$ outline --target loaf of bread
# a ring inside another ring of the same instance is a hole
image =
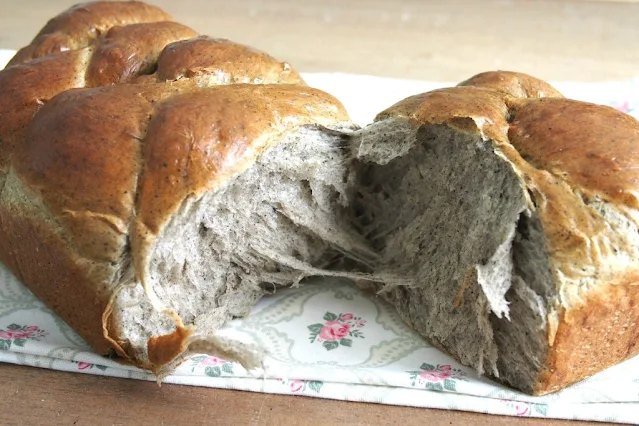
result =
[[[249,345],[228,344],[214,333],[228,319],[247,314],[261,296],[276,286],[295,284],[306,275],[319,273],[333,258],[344,253],[361,260],[370,255],[362,238],[351,234],[345,218],[336,213],[345,208],[346,147],[342,130],[353,127],[342,105],[330,95],[307,87],[295,70],[263,53],[228,41],[198,36],[193,30],[171,21],[165,13],[139,2],[97,2],[77,6],[50,21],[30,45],[20,50],[0,76],[0,260],[99,353],[117,352],[120,357],[162,376],[191,352],[207,352],[254,367],[260,362]]]
[[[339,100],[309,87],[291,67],[263,53],[229,41],[199,36],[157,9],[138,2],[96,2],[77,6],[50,21],[29,46],[20,50],[0,78],[0,260],[99,353],[114,355],[163,377],[191,353],[211,353],[255,368],[261,362],[260,348],[223,339],[215,333],[229,319],[246,315],[261,296],[311,275],[346,276],[389,301],[412,328],[459,361],[522,391],[537,395],[559,390],[639,352],[639,199],[639,122],[611,108],[565,99],[549,85],[528,75],[506,72],[482,73],[457,86],[411,97],[389,108],[363,129],[355,128]]]
[[[368,285],[380,291],[411,327],[460,361],[527,393],[542,394],[556,391],[639,353],[639,121],[612,108],[565,99],[548,84],[525,75],[505,72],[482,73],[454,87],[410,97],[379,114],[374,123],[355,134],[353,146],[357,179],[355,205],[360,213],[359,228],[382,258],[377,268],[411,281],[400,285]]]

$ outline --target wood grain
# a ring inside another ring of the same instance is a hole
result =
[[[0,364],[0,425],[74,425],[78,426],[123,425],[294,425],[298,426],[309,425],[404,425],[408,424],[473,426],[477,424],[506,425],[518,424],[524,426],[577,426],[587,423],[489,416],[481,414],[325,400],[296,396],[286,396],[172,385],[158,387],[155,383],[52,371],[26,367]]]

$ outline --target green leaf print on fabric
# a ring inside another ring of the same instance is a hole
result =
[[[306,383],[308,383],[308,387],[313,391],[316,393],[320,393],[321,389],[323,385],[323,382],[319,381],[310,381]]]
[[[456,381],[461,380],[466,381],[466,374],[460,369],[454,368],[448,364],[441,364],[433,365],[428,363],[424,363],[420,365],[420,370],[408,371],[412,386],[417,387],[423,387],[430,390],[456,392]]]
[[[507,409],[507,414],[519,417],[527,417],[535,416],[547,417],[547,404],[533,403],[513,400],[507,399],[500,399]]]
[[[220,377],[222,374],[220,367],[216,366],[212,367],[211,366],[207,366],[205,369],[205,373],[207,376],[214,377]]]
[[[334,321],[338,319],[338,316],[330,312],[326,312],[326,313],[323,318],[327,321]]]
[[[532,403],[533,410],[539,414],[545,417],[547,414],[547,405],[544,404]]]
[[[319,323],[308,326],[308,328],[311,332],[310,337],[310,343],[314,343],[317,338],[318,334],[319,334],[323,327],[323,326],[324,325]]]
[[[392,306],[377,297],[365,293],[349,280],[323,279],[310,280],[298,289],[292,290],[284,290],[262,309],[258,309],[248,317],[232,322],[232,330],[244,336],[258,345],[269,349],[269,357],[279,362],[293,363],[310,367],[318,363],[335,362],[324,358],[328,355],[330,359],[349,350],[352,356],[347,357],[348,367],[378,368],[395,363],[418,350],[431,347],[425,340],[407,327]],[[322,319],[326,312],[337,314],[341,311],[354,312],[348,308],[351,302],[345,303],[343,296],[339,302],[338,293],[351,295],[360,321],[353,319],[352,335],[344,337],[352,340],[352,350],[347,346],[329,351],[319,347],[323,342],[317,340],[326,320]],[[310,358],[303,352],[313,351]],[[323,306],[323,310],[317,311],[317,306]],[[366,339],[359,343],[357,339]]]
[[[323,347],[328,351],[338,348],[340,344],[338,342],[332,341],[324,341],[323,343]]]
[[[454,380],[447,379],[445,380],[444,381],[444,389],[451,391],[456,391],[455,382]]]
[[[220,377],[224,375],[234,375],[234,364],[225,360],[213,356],[199,355],[190,359],[191,367],[191,371],[194,372],[198,369],[204,368],[204,374],[211,377]]]
[[[321,330],[323,326],[323,324],[318,323],[316,324],[315,324],[308,326],[309,330],[315,333],[319,333]]]
[[[314,393],[319,394],[324,384],[322,381],[310,381],[295,379],[289,380],[285,380],[281,378],[277,378],[276,380],[288,388],[288,392],[291,394],[295,394],[302,393],[307,391],[307,389]]]
[[[328,351],[336,349],[341,346],[350,348],[353,344],[353,338],[364,338],[361,328],[365,326],[366,321],[360,317],[356,317],[353,313],[344,313],[336,314],[332,312],[326,312],[323,317],[325,324],[317,323],[307,326],[310,332],[309,339],[311,343],[319,342]]]

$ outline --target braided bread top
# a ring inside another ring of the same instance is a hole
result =
[[[185,199],[219,187],[227,180],[251,166],[264,150],[280,141],[283,134],[303,125],[330,126],[350,121],[342,105],[330,95],[308,87],[291,66],[257,50],[227,40],[200,36],[188,27],[171,21],[169,15],[158,9],[139,2],[90,2],[74,7],[50,21],[29,46],[20,50],[0,76],[0,248],[0,258],[24,283],[101,353],[109,349],[102,314],[115,285],[129,265],[139,266],[152,243]]]

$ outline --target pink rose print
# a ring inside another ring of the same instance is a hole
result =
[[[452,373],[450,372],[438,372],[424,371],[420,374],[420,378],[424,379],[426,381],[435,382],[442,381],[450,377],[452,377]]]
[[[465,381],[466,373],[460,369],[454,368],[450,364],[436,365],[432,365],[427,363],[423,363],[420,368],[420,370],[408,372],[412,381],[412,386],[422,386],[427,389],[442,391],[456,391],[456,382],[460,380]]]
[[[225,374],[233,374],[233,363],[227,361],[213,356],[199,355],[190,359],[192,370],[193,373],[197,369],[204,367],[204,372],[207,376],[214,377],[220,377]]]
[[[82,371],[87,370],[87,371],[92,369],[95,368],[104,371],[109,367],[103,366],[105,365],[94,364],[82,361],[72,361],[77,364],[77,369]]]
[[[0,330],[0,350],[9,350],[12,345],[23,347],[28,340],[33,340],[38,341],[49,333],[34,325],[23,326],[16,324],[10,324],[4,330]]]
[[[331,312],[326,312],[323,318],[326,322],[313,324],[307,327],[310,331],[310,343],[319,342],[328,351],[333,350],[341,346],[352,347],[353,338],[365,338],[360,329],[365,325],[366,321],[359,317],[357,317],[352,313],[345,313],[335,314]]]
[[[500,400],[507,406],[509,410],[509,414],[520,417],[528,417],[532,416],[537,417],[545,417],[547,414],[547,407],[545,404],[531,403],[520,401],[515,401],[504,399]]]
[[[27,333],[18,331],[5,330],[1,332],[0,333],[0,338],[7,339],[25,339],[29,337],[31,333]]]
[[[617,103],[612,105],[613,107],[622,112],[627,113],[634,111],[634,108],[633,108],[628,100],[626,100],[621,103]]]
[[[341,323],[337,321],[329,321],[325,323],[321,330],[319,334],[319,338],[328,341],[337,341],[347,336],[351,326],[347,323]]]
[[[295,379],[287,381],[281,378],[275,379],[283,385],[288,386],[288,390],[291,394],[302,393],[308,390],[319,394],[321,389],[323,386],[323,382],[319,381],[310,381]]]
[[[516,404],[515,403],[516,416],[524,416],[529,412],[529,408],[530,408],[527,403],[522,403],[524,402]]]
[[[227,363],[227,361],[211,356],[208,356],[199,362],[202,363],[200,364],[207,366],[215,366],[222,365]]]
[[[294,380],[289,383],[289,385],[290,391],[294,393],[298,392],[302,390],[303,390],[305,384],[304,381],[300,380]]]
[[[435,382],[439,381],[439,378],[433,373],[429,371],[423,371],[423,372],[419,374],[419,376],[420,378],[425,380],[426,381]]]

